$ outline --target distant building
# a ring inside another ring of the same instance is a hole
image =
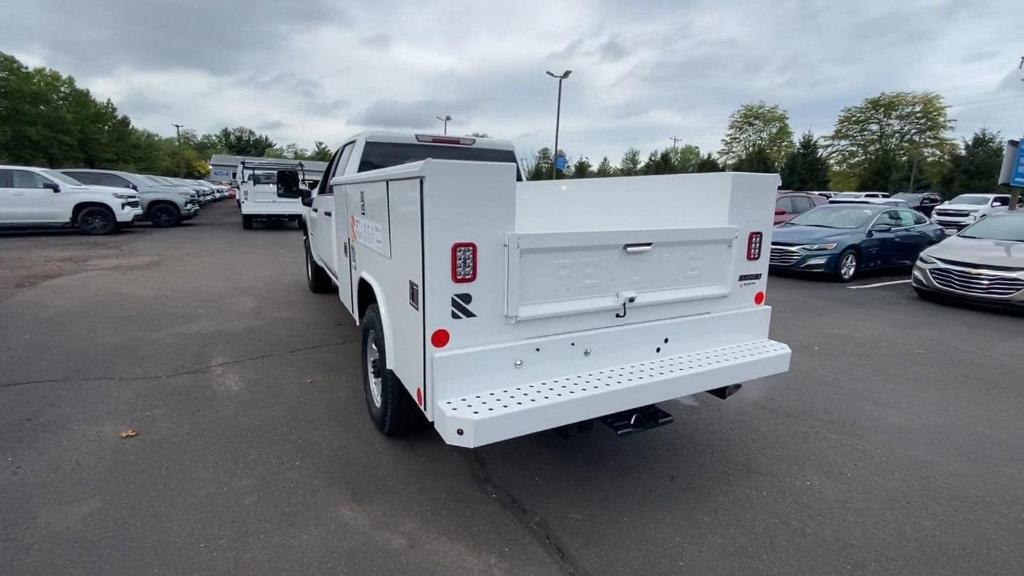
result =
[[[209,160],[210,172],[206,179],[210,181],[222,183],[229,183],[237,177],[236,171],[239,164],[243,159],[256,161],[261,160],[280,160],[282,159],[215,154]],[[327,167],[327,162],[308,160],[302,160],[304,171],[308,180],[320,180]]]

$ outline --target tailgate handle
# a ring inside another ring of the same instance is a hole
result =
[[[636,243],[634,244],[627,244],[623,245],[623,249],[630,254],[641,253],[646,252],[652,249],[653,243]]]

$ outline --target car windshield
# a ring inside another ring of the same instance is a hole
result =
[[[834,196],[834,198],[841,199],[858,199],[864,196],[860,193],[844,192],[846,193],[839,193]]]
[[[1011,215],[995,215],[984,219],[962,231],[958,236],[964,238],[1010,241],[1015,242],[1024,242],[1024,214],[1015,214]]]
[[[917,201],[922,198],[923,194],[909,193],[899,193],[895,195],[894,194],[893,198],[903,200],[911,204],[915,203]]]
[[[979,205],[987,205],[991,197],[975,195],[958,195],[949,202],[949,204]]]
[[[49,178],[71,185],[76,185],[80,186],[84,184],[67,175],[54,170],[44,169],[39,171]]]
[[[852,205],[831,205],[814,208],[789,221],[788,225],[793,226],[801,225],[845,229],[854,229],[862,227],[876,214],[878,210]]]

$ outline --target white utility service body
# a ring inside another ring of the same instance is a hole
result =
[[[290,170],[300,173],[300,179],[304,177],[302,163],[284,160],[273,160],[261,161],[243,160],[238,166],[237,172],[240,183],[240,193],[239,206],[244,221],[250,223],[255,219],[297,220],[303,215],[304,209],[299,198],[282,197],[279,193],[276,178],[278,170]]]
[[[474,447],[705,391],[716,390],[789,370],[790,348],[769,338],[770,307],[763,305],[769,261],[766,246],[770,246],[778,175],[722,173],[569,180],[517,183],[515,164],[430,159],[405,165],[336,177],[330,181],[335,215],[331,249],[318,249],[317,261],[333,258],[330,269],[341,300],[359,323],[372,299],[379,308],[389,368],[447,444]],[[460,248],[473,250],[473,262],[459,262]]]

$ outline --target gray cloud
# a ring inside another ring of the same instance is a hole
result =
[[[884,90],[933,90],[945,96],[964,136],[982,125],[1016,134],[1024,124],[1024,93],[1016,52],[1007,51],[999,39],[1018,35],[1011,17],[1019,0],[983,0],[973,3],[951,0],[862,0],[855,3],[809,0],[766,3],[755,0],[646,0],[625,6],[618,0],[600,0],[564,7],[533,0],[516,3],[454,5],[448,1],[426,0],[414,9],[397,2],[350,4],[341,10],[328,0],[286,8],[271,0],[223,0],[213,3],[42,0],[10,3],[0,23],[1,48],[34,65],[48,65],[71,75],[101,98],[109,97],[140,126],[168,135],[173,121],[207,132],[228,124],[258,127],[279,141],[310,146],[315,139],[337,144],[355,130],[366,128],[418,129],[439,127],[435,115],[451,113],[455,132],[485,131],[494,136],[512,138],[524,153],[552,144],[556,85],[543,71],[574,70],[564,85],[561,142],[569,153],[617,159],[626,147],[663,148],[674,135],[712,151],[717,147],[733,110],[745,102],[764,100],[789,110],[794,131],[829,132],[839,110]]]

